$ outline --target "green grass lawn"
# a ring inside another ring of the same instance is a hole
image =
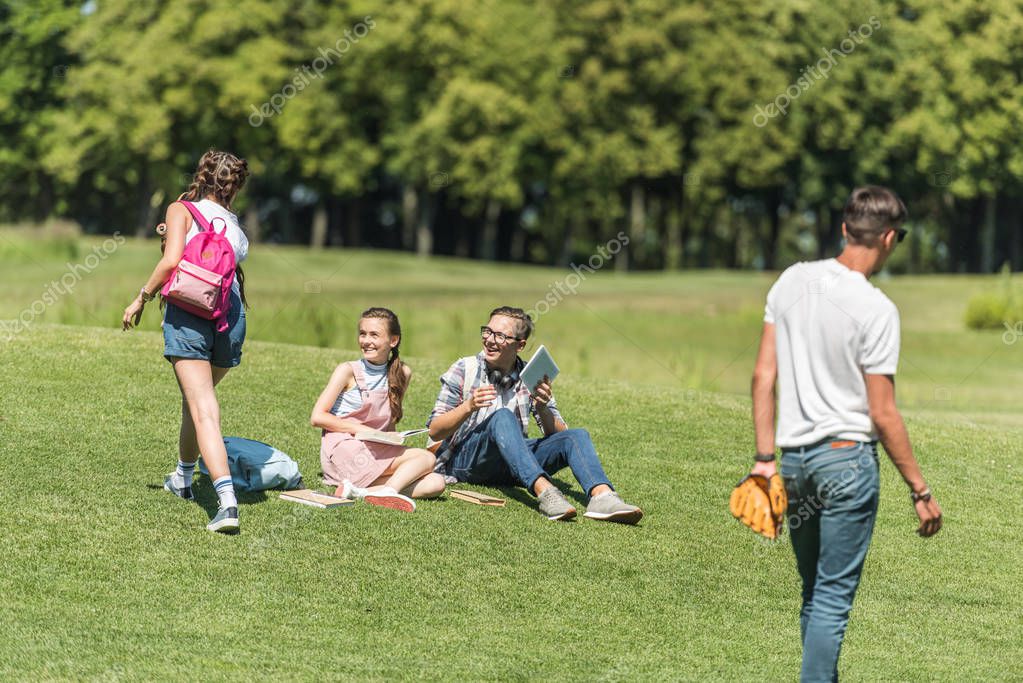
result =
[[[359,506],[327,511],[286,503],[274,492],[242,497],[243,534],[226,538],[204,531],[215,498],[206,479],[197,484],[200,504],[184,503],[159,488],[176,457],[179,396],[151,310],[143,332],[123,333],[111,327],[143,276],[156,246],[128,242],[0,349],[0,513],[5,521],[0,589],[7,606],[0,649],[0,679],[307,679],[794,680],[799,671],[798,580],[788,543],[762,544],[727,514],[727,494],[748,466],[752,443],[747,385],[768,276],[722,273],[675,276],[593,276],[540,321],[537,340],[550,346],[566,371],[557,382],[559,404],[571,425],[588,427],[614,483],[648,515],[637,529],[584,521],[548,523],[520,492],[492,491],[510,499],[506,508],[482,508],[448,498],[424,502],[413,516]],[[999,334],[965,332],[961,322],[964,300],[992,280],[944,277],[895,279],[881,284],[903,308],[904,343],[900,394],[919,459],[946,513],[946,527],[935,539],[919,539],[904,485],[888,462],[883,463],[880,518],[840,661],[843,680],[1002,680],[1016,677],[1023,632],[1018,566],[1023,562],[1023,534],[1018,519],[1023,424],[1016,409],[1023,344],[1004,345]],[[366,253],[324,252],[267,247],[252,258],[250,333],[242,365],[220,386],[224,433],[269,441],[295,457],[310,484],[318,483],[318,433],[307,425],[310,408],[336,362],[354,358],[354,317],[369,303],[391,305],[404,319],[408,360],[415,370],[403,427],[419,426],[433,405],[438,377],[451,359],[475,348],[475,329],[491,306],[511,300],[529,305],[565,272]],[[9,238],[0,249],[0,319],[15,318],[72,259],[86,255],[89,242],[39,246]],[[559,482],[578,497],[578,487],[566,471]],[[315,319],[323,323],[321,339],[308,329]]]
[[[174,461],[179,397],[157,335],[96,328],[40,325],[3,347],[0,375],[3,385],[0,513],[5,521],[0,589],[7,605],[0,657],[0,678],[168,679],[195,676],[216,680],[256,677],[382,679],[394,678],[604,680],[791,680],[798,674],[798,583],[788,545],[760,543],[726,513],[727,495],[748,462],[749,430],[745,398],[692,392],[685,401],[654,387],[572,377],[559,380],[561,403],[571,424],[588,425],[616,485],[649,513],[638,529],[591,522],[549,523],[513,490],[506,509],[479,508],[450,498],[422,503],[414,516],[362,506],[325,512],[280,501],[276,491],[242,498],[243,534],[224,538],[204,531],[214,498],[207,480],[196,485],[203,505],[184,503],[158,488]],[[909,416],[922,462],[946,510],[946,529],[933,540],[918,539],[904,487],[886,464],[879,523],[841,661],[846,680],[992,680],[1012,677],[1023,640],[1017,568],[1023,558],[1023,533],[1012,511],[1018,502],[1020,431]],[[306,424],[311,403],[334,364],[353,353],[255,341],[247,346],[243,365],[221,385],[225,433],[266,440],[293,454],[311,483],[318,479],[318,434]],[[429,410],[442,361],[413,358],[417,370],[407,411],[418,420]],[[561,482],[578,493],[567,472]]]

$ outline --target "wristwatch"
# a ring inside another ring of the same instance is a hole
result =
[[[149,294],[143,285],[140,291],[140,296],[143,303],[147,303],[151,301],[155,298],[156,294]]]
[[[920,493],[913,491],[910,492],[910,497],[914,504],[917,502],[922,501],[926,502],[931,500],[932,496],[932,493],[929,487],[927,487]]]
[[[774,453],[766,454],[757,453],[754,457],[754,461],[759,462],[773,462],[776,458]]]

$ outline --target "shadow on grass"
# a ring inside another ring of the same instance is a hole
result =
[[[215,516],[219,508],[219,500],[211,481],[205,475],[201,475],[193,482],[192,489],[194,502],[204,509],[210,520]],[[236,492],[236,496],[240,505],[253,505],[268,501],[265,491],[255,491],[253,492]],[[163,484],[147,484],[147,489],[163,491]]]
[[[501,486],[496,488],[501,491],[510,498],[534,510],[538,510],[538,503],[536,497],[530,494],[521,487],[517,487]],[[559,478],[551,478],[552,483],[568,498],[578,503],[580,507],[585,507],[585,496],[581,493],[571,489],[571,484]]]
[[[586,494],[579,490],[572,488],[571,484],[562,479],[552,477],[551,480],[554,484],[575,506],[580,516],[584,513],[588,502]],[[538,510],[538,504],[535,497],[526,492],[522,487],[495,487],[508,497],[534,510]],[[636,523],[635,526],[642,526]]]

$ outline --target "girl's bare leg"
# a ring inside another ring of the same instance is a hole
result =
[[[179,436],[179,459],[185,463],[195,463],[201,454],[197,440],[195,428],[186,398],[182,392],[181,411],[182,409],[181,425]],[[214,388],[228,372],[228,368],[211,367]]]
[[[399,491],[401,493],[412,498],[435,498],[441,495],[444,491],[446,487],[443,475],[432,471],[431,473],[415,481],[409,486]]]
[[[213,481],[230,474],[227,462],[227,456],[221,433],[219,405],[214,390],[214,371],[223,369],[213,368],[208,361],[201,360],[174,358],[173,365],[184,402],[187,406],[191,427],[190,432],[186,432],[185,419],[182,424],[182,436],[179,443],[187,437],[193,438],[199,452],[203,454],[206,465]],[[197,458],[199,453],[193,454],[190,443],[186,441],[185,446],[189,447],[185,454]]]
[[[366,489],[370,491],[376,491],[388,487],[414,498],[436,497],[444,490],[443,477],[432,472],[437,458],[429,450],[418,448],[410,448],[392,462],[386,471]]]

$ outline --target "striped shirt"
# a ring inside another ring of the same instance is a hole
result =
[[[513,412],[521,423],[524,438],[528,432],[529,416],[532,415],[542,432],[543,428],[536,404],[530,394],[530,390],[521,381],[509,390],[497,390],[497,397],[491,406],[479,409],[470,415],[451,436],[444,440],[437,452],[437,461],[436,470],[441,471],[451,455],[451,449],[459,444],[469,432],[500,408],[507,408]],[[434,418],[458,407],[469,397],[463,394],[466,367],[466,358],[460,358],[440,378],[441,387],[433,410],[426,424],[428,428]],[[484,383],[486,365],[483,351],[476,356],[477,364],[476,376],[468,386],[470,393]],[[556,406],[556,402],[553,396],[547,405],[556,421],[564,421]],[[515,362],[520,371],[525,364],[520,359]]]

